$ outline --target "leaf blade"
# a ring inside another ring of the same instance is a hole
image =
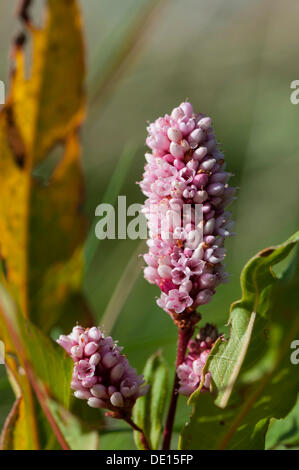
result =
[[[294,294],[298,276],[294,270],[290,269],[279,279],[272,270],[273,265],[284,259],[299,241],[298,232],[283,244],[261,252],[247,263],[241,275],[242,299],[232,305],[230,318],[231,334],[227,342],[219,341],[209,356],[205,369],[210,371],[213,379],[214,393],[210,395],[201,394],[199,389],[190,397],[190,404],[194,407],[190,424],[184,428],[180,440],[180,447],[184,449],[264,448],[265,436],[271,417],[281,418],[285,416],[293,406],[297,396],[298,380],[289,359],[289,345],[299,329],[299,321],[296,314],[298,307],[298,300]],[[249,339],[247,333],[254,318],[254,324]],[[242,354],[244,345],[248,348],[246,355]],[[282,403],[280,395],[287,397]],[[199,441],[195,440],[194,434],[200,437]],[[206,438],[207,434],[212,438],[209,442]],[[218,425],[218,432],[213,434]]]
[[[145,396],[138,399],[133,411],[133,416],[137,425],[143,430],[151,445],[151,449],[155,450],[158,449],[162,428],[162,423],[167,396],[168,380],[168,369],[160,351],[159,351],[148,359],[144,371],[145,380],[150,384],[150,388],[148,392]],[[139,449],[144,449],[138,433],[134,432],[135,441]]]

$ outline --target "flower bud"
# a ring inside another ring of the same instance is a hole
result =
[[[118,407],[122,407],[124,406],[124,402],[122,394],[119,392],[115,392],[111,395],[110,400],[113,406]]]
[[[167,132],[168,137],[170,140],[170,141],[178,143],[182,138],[182,134],[180,130],[174,127],[173,128],[169,128]]]

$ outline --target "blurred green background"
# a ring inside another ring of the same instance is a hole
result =
[[[290,103],[290,82],[299,78],[298,47],[298,25],[299,3],[292,0],[187,0],[81,0],[86,36],[88,71],[87,81],[88,103],[88,116],[82,132],[83,164],[86,180],[86,215],[92,223],[96,206],[111,197],[112,184],[107,195],[108,182],[113,178],[115,187],[123,180],[118,194],[127,195],[127,205],[145,200],[135,182],[141,179],[144,163],[146,122],[166,113],[188,97],[196,110],[212,116],[217,138],[221,143],[227,159],[227,167],[235,176],[230,182],[239,188],[238,199],[232,207],[237,235],[227,243],[227,268],[231,276],[229,284],[220,287],[212,303],[202,309],[204,321],[215,322],[224,332],[230,303],[240,297],[240,271],[246,261],[259,250],[288,238],[298,227],[298,184],[299,168],[298,149],[299,107]],[[100,325],[109,326],[134,365],[141,371],[148,356],[159,348],[163,350],[169,366],[173,368],[175,353],[176,332],[169,317],[154,304],[158,289],[144,281],[141,270],[142,261],[137,257],[139,241],[125,240],[101,241],[85,277],[84,289]],[[14,14],[18,1],[2,0],[0,4],[0,79],[8,84],[10,39],[20,28]],[[12,395],[8,387],[3,369],[0,365],[0,426],[4,420],[12,403]],[[101,448],[128,448],[133,446],[131,434],[126,432],[103,436]],[[177,425],[178,429],[188,411],[181,400]],[[35,1],[35,22],[39,22],[43,1]],[[154,3],[155,12],[150,9]]]

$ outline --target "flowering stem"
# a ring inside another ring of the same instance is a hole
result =
[[[125,421],[135,430],[140,433],[140,440],[144,448],[144,450],[151,450],[146,437],[143,431],[140,427],[135,424],[131,418],[126,416],[127,417],[123,417],[124,421]]]
[[[170,404],[167,418],[164,430],[163,441],[162,450],[169,450],[170,446],[173,427],[175,415],[178,396],[179,382],[178,376],[176,371],[178,366],[182,364],[185,358],[188,343],[193,334],[194,326],[190,326],[186,328],[182,328],[178,327],[178,340],[177,351],[176,366],[175,375]]]

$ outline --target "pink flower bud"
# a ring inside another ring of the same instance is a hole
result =
[[[207,117],[200,119],[198,122],[199,127],[206,130],[210,128],[212,124],[212,122],[211,118]]]
[[[124,371],[124,367],[121,363],[117,363],[119,364],[115,365],[111,371],[110,377],[112,382],[119,381],[123,375]]]
[[[172,275],[171,274],[171,267],[167,265],[160,265],[158,269],[158,273],[161,278],[171,279]]]
[[[182,159],[184,156],[184,151],[180,145],[174,142],[171,142],[170,147],[170,152],[175,158]]]
[[[196,160],[201,161],[207,154],[207,148],[205,147],[198,147],[198,148],[194,150],[193,157]]]
[[[207,174],[203,173],[200,173],[195,176],[193,180],[193,184],[194,184],[199,188],[203,188],[207,183],[209,179]]]
[[[97,343],[92,341],[87,344],[84,349],[84,353],[86,356],[90,356],[94,354],[98,349],[98,345]]]
[[[97,381],[97,377],[95,376],[91,377],[89,377],[82,379],[82,382],[81,382],[84,387],[89,388],[95,385]]]
[[[223,184],[219,183],[213,183],[209,185],[206,190],[207,190],[208,194],[212,196],[219,196],[223,194],[224,190],[225,189]]]
[[[115,392],[111,395],[110,400],[112,405],[116,407],[123,407],[124,405],[124,401],[121,393],[119,392]]]
[[[108,396],[107,390],[105,386],[101,384],[96,384],[91,388],[91,392],[94,397],[99,398],[107,398]]]
[[[115,391],[116,393],[117,389],[115,386],[109,386],[108,389],[109,396],[111,396]]]
[[[214,274],[204,273],[200,278],[200,286],[204,289],[208,288],[212,288],[215,286],[217,279],[216,275]]]
[[[211,171],[214,166],[216,162],[216,160],[212,158],[207,160],[206,160],[201,163],[199,168],[205,171]]]
[[[184,115],[184,113],[183,109],[179,108],[176,108],[172,111],[171,116],[172,118],[176,120],[177,120],[181,119]]]
[[[82,346],[78,345],[74,346],[73,346],[70,351],[70,355],[76,360],[81,359],[83,356],[83,350]]]
[[[183,169],[185,167],[183,162],[181,160],[175,159],[174,162],[174,166],[179,170]]]
[[[190,144],[191,148],[195,148],[203,138],[204,136],[204,134],[202,130],[198,128],[194,129],[189,136],[188,141]]]
[[[116,364],[118,363],[116,354],[111,353],[113,352],[109,352],[105,354],[102,359],[102,364],[107,368],[111,368]]]
[[[95,408],[106,408],[106,404],[104,400],[99,399],[99,398],[92,397],[88,399],[87,403],[90,407]]]
[[[99,329],[95,327],[93,327],[88,330],[88,338],[91,340],[95,341],[99,341],[101,338],[101,333]]]
[[[144,273],[145,278],[151,283],[156,283],[156,282],[159,278],[158,272],[156,271],[158,270],[150,266],[149,266],[145,268]]]
[[[60,346],[64,348],[67,353],[70,354],[71,350],[75,343],[73,339],[67,336],[63,335],[61,335],[57,341]]]
[[[200,291],[197,296],[195,300],[196,304],[199,305],[203,305],[208,303],[211,301],[213,293],[214,292],[208,289],[203,289],[205,290]]]
[[[168,129],[167,134],[169,139],[173,142],[179,142],[182,138],[182,134],[180,130],[174,127],[172,127]]]
[[[131,396],[135,394],[138,388],[138,384],[131,379],[126,379],[122,381],[120,390],[123,396],[124,397],[126,398]]]
[[[192,105],[188,102],[184,102],[182,103],[181,103],[180,107],[183,111],[186,116],[190,118],[192,117],[193,113],[193,109]]]
[[[95,366],[98,365],[101,359],[101,355],[98,353],[93,354],[90,358],[89,361],[90,364]]]
[[[79,399],[81,399],[88,400],[91,396],[90,392],[86,390],[86,391],[81,390],[77,390],[74,392],[74,396]]]

